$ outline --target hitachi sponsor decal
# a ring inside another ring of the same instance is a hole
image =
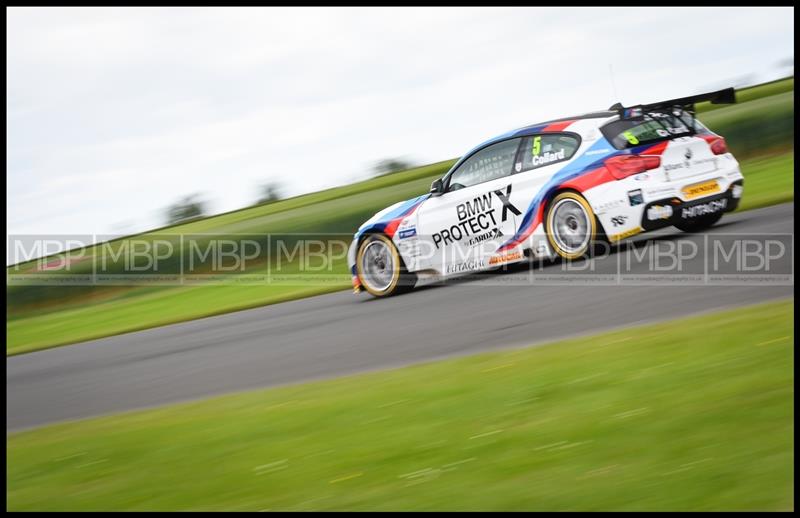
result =
[[[470,260],[465,262],[457,263],[452,263],[447,265],[446,269],[446,273],[449,274],[458,273],[476,270],[483,268],[485,263],[481,260]]]
[[[690,207],[686,207],[681,210],[681,218],[687,219],[709,214],[711,214],[725,210],[727,206],[727,198],[713,201],[703,204],[697,205]]]

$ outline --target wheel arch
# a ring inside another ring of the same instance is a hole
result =
[[[398,247],[393,238],[382,229],[378,228],[371,228],[361,233],[355,241],[353,248],[355,252],[355,263],[352,268],[352,272],[354,276],[359,277],[358,269],[359,253],[360,249],[364,242],[372,236],[380,236],[386,240],[389,245],[393,247],[396,255],[399,260],[399,264],[398,277],[392,290],[388,295],[392,295],[402,293],[408,291],[413,288],[416,283],[416,274],[409,272],[406,262],[400,247]],[[359,286],[361,286],[375,296],[387,296],[373,294],[369,288],[359,281]]]
[[[542,211],[543,216],[546,216],[551,204],[555,198],[557,196],[563,192],[571,192],[576,194],[585,200],[589,205],[590,208],[592,205],[585,193],[576,187],[567,183],[556,188],[545,197],[543,210]],[[594,209],[592,209],[592,215],[594,219],[597,230],[597,238],[608,239],[605,228],[599,217],[594,213]],[[542,219],[542,224],[544,225],[544,219]]]
[[[576,187],[566,183],[556,188],[545,197],[542,215],[546,216],[552,202],[559,194],[566,192],[571,192],[576,194],[585,199],[591,208],[592,204],[587,195]],[[602,222],[592,207],[592,216],[594,216],[597,231],[596,238],[607,239],[607,235]],[[543,219],[542,223],[545,223]]]
[[[595,239],[604,242],[608,242],[608,235],[602,221],[595,213],[591,203],[585,193],[576,187],[568,183],[559,186],[548,193],[544,200],[542,211],[542,224],[546,235],[547,231],[546,224],[547,213],[554,199],[561,193],[570,192],[576,194],[585,200],[591,210],[594,217],[595,225]]]
[[[374,228],[370,228],[359,235],[355,243],[355,251],[357,252],[364,240],[373,235],[381,235],[387,238],[395,248],[401,261],[401,266],[407,270],[406,261],[401,250],[394,241],[393,236],[389,236],[383,229]]]

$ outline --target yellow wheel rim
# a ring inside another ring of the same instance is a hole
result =
[[[590,205],[582,196],[572,192],[562,192],[552,200],[548,209],[545,225],[545,229],[549,244],[558,255],[565,259],[575,259],[585,255],[596,235],[596,220]]]
[[[387,236],[380,234],[374,234],[365,238],[359,246],[356,263],[357,273],[362,286],[373,296],[383,296],[393,293],[398,283],[400,275],[400,258],[396,248],[392,242]]]

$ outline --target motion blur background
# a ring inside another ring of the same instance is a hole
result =
[[[677,97],[731,86],[742,87],[793,75],[793,17],[787,8],[406,8],[64,8],[12,8],[7,11],[8,233],[134,233],[164,225],[170,204],[195,193],[209,214],[240,208],[262,199],[264,184],[279,184],[285,197],[366,179],[381,160],[395,158],[421,165],[457,157],[478,142],[516,127],[562,116],[604,109],[621,100],[626,105]]]

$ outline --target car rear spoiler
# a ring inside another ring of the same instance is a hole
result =
[[[608,109],[611,111],[617,111],[621,119],[637,119],[642,117],[646,113],[654,111],[669,110],[678,108],[693,115],[695,110],[695,104],[701,102],[709,102],[712,104],[732,104],[736,103],[735,89],[731,87],[718,91],[680,98],[662,101],[650,104],[638,105],[630,107],[625,107],[620,103],[616,103]]]

